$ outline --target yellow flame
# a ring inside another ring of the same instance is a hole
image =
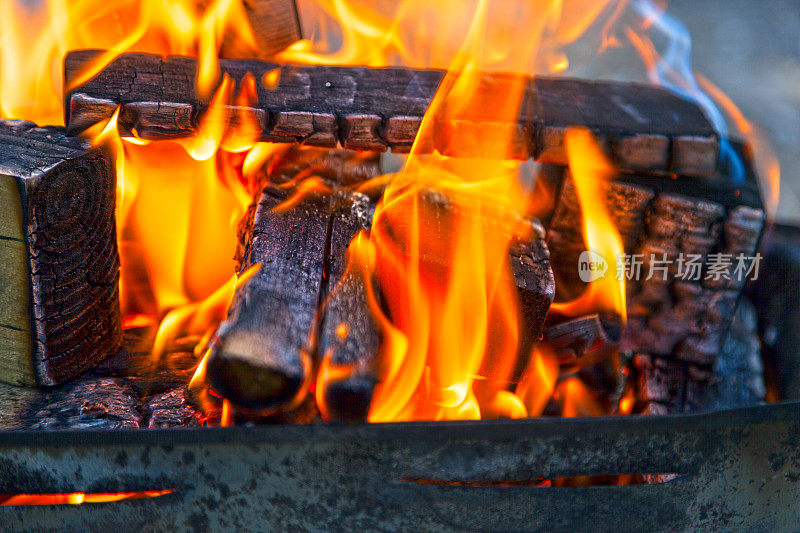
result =
[[[86,0],[78,2],[67,0],[45,0],[33,3],[16,0],[0,1],[0,18],[3,22],[0,34],[0,117],[26,119],[42,124],[59,124],[63,122],[62,102],[62,62],[67,51],[81,49],[101,49],[106,51],[89,64],[69,89],[84,83],[120,54],[133,51],[198,57],[198,91],[201,96],[210,96],[219,80],[218,52],[224,37],[229,37],[241,49],[256,50],[255,40],[242,0],[214,0],[206,2],[195,0]]]
[[[580,205],[583,219],[583,232],[587,249],[601,257],[608,267],[607,273],[590,283],[586,291],[577,299],[570,302],[553,304],[552,309],[567,316],[576,316],[599,311],[615,313],[624,321],[627,316],[626,309],[625,274],[617,270],[622,266],[619,260],[624,254],[621,236],[608,212],[604,184],[615,177],[616,170],[608,160],[590,131],[583,128],[570,128],[565,134],[565,144],[570,170]]]

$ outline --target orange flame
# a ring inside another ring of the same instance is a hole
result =
[[[627,315],[626,310],[625,275],[619,271],[620,265],[618,260],[624,253],[621,236],[608,212],[605,199],[604,182],[613,178],[616,172],[591,133],[587,129],[571,128],[566,132],[565,143],[570,169],[583,216],[583,233],[587,248],[595,257],[604,261],[608,269],[606,273],[589,283],[587,290],[577,299],[570,302],[553,304],[552,309],[566,316],[577,316],[599,311],[615,313],[624,321]]]
[[[255,40],[242,0],[118,0],[111,2],[92,0],[77,2],[66,0],[49,0],[33,3],[11,0],[0,2],[0,18],[3,22],[0,38],[0,117],[26,119],[42,124],[61,124],[63,120],[62,102],[62,60],[67,51],[81,49],[106,49],[75,81],[76,86],[84,83],[120,54],[131,51],[146,52],[167,55],[189,55],[198,57],[198,90],[201,96],[210,96],[219,79],[218,53],[223,37],[229,35],[235,45],[243,50],[256,50]]]
[[[101,503],[140,499],[154,498],[175,492],[173,489],[162,490],[110,493],[84,493],[80,492],[72,493],[30,494],[0,495],[0,506],[22,506],[45,505],[80,505],[84,503]]]

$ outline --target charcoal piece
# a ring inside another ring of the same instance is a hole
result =
[[[0,410],[3,414],[0,418],[0,429],[42,429],[49,430],[72,429],[134,429],[143,426],[139,399],[131,388],[122,380],[114,378],[96,378],[92,376],[85,376],[69,383],[43,390],[22,388],[0,384]]]
[[[548,78],[522,78],[517,75],[484,73],[473,96],[478,104],[469,107],[447,124],[436,124],[431,147],[448,154],[452,146],[449,132],[463,139],[512,130],[513,156],[528,160],[530,154],[545,162],[565,163],[564,135],[569,126],[586,126],[608,141],[609,148],[622,168],[696,175],[711,175],[717,166],[720,139],[698,105],[661,88],[641,84]],[[383,68],[278,65],[262,61],[222,59],[219,68],[238,83],[248,73],[258,80],[278,69],[278,83],[272,88],[259,83],[256,107],[269,115],[262,133],[263,139],[278,142],[303,142],[318,146],[334,147],[338,143],[356,149],[383,151],[389,147],[406,152],[413,142],[422,119],[442,79],[444,71]],[[208,103],[195,93],[196,59],[132,53],[118,57],[92,79],[66,94],[66,122],[74,132],[100,115],[114,113],[107,104],[87,106],[87,102],[113,102],[123,106],[121,128],[131,130],[141,119],[139,115],[163,115],[163,119],[147,120],[167,126],[146,132],[155,136],[185,136],[197,129],[198,119]],[[520,116],[515,124],[501,124],[486,112],[494,98],[521,82],[527,85]],[[88,50],[70,52],[65,59],[65,86],[71,86],[85,65],[101,52]],[[170,122],[173,111],[191,105],[192,113],[180,112],[181,123]],[[126,110],[134,104],[152,103],[151,108]],[[481,151],[482,142],[468,148]]]
[[[192,406],[185,385],[154,396],[147,400],[144,407],[144,412],[147,428],[152,429],[160,429],[184,427],[199,427],[202,423],[204,415]]]
[[[118,289],[119,261],[116,242],[115,207],[115,173],[109,154],[84,140],[65,136],[63,128],[40,128],[29,122],[0,120],[0,302],[0,380],[14,384],[55,385],[78,375],[116,351],[122,340]]]
[[[363,271],[364,267],[354,264],[348,269],[348,246],[358,231],[368,230],[371,225],[374,207],[365,195],[358,193],[343,195],[332,217],[330,235],[328,270],[326,285],[329,289],[323,308],[319,332],[318,353],[321,360],[316,394],[324,417],[329,420],[347,422],[365,421],[377,379],[378,356],[381,344],[381,333],[368,301],[368,291],[372,291],[379,305],[380,295],[370,273]]]
[[[610,315],[591,314],[587,316],[577,318],[551,325],[544,330],[542,341],[560,360],[562,364],[569,363],[575,364],[583,357],[594,354],[607,354],[618,346],[620,341],[621,325],[618,318]]]

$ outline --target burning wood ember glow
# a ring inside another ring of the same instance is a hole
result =
[[[63,178],[48,209],[67,196],[97,216],[72,225],[100,232],[78,236],[48,226],[40,242],[36,217],[44,216],[31,187],[26,201],[3,193],[0,217],[16,212],[15,233],[2,236],[22,243],[8,257],[31,266],[20,289],[21,268],[0,270],[21,293],[2,296],[34,305],[2,321],[34,319],[35,333],[19,327],[11,336],[36,339],[36,343],[0,338],[3,382],[52,385],[75,376],[117,351],[122,324],[128,339],[122,352],[75,382],[81,417],[92,419],[96,392],[81,379],[105,379],[141,402],[128,424],[155,428],[252,422],[389,422],[681,412],[718,404],[715,369],[752,369],[741,361],[758,359],[752,313],[736,310],[746,279],[731,261],[754,256],[777,189],[777,166],[768,160],[763,184],[754,170],[752,148],[761,149],[752,128],[723,94],[653,44],[672,30],[649,0],[407,1],[391,8],[384,2],[317,0],[304,19],[292,0],[162,0],[70,3],[51,0],[38,6],[6,1],[1,8],[0,82],[0,173],[20,183],[60,183],[50,160],[73,166],[90,157],[107,166]],[[568,46],[597,37],[599,62],[608,50],[628,48],[639,54],[647,84],[573,79]],[[38,263],[51,247],[71,239],[82,242],[64,277]],[[58,314],[70,333],[49,332],[48,292],[68,291],[75,304]],[[733,116],[748,145],[732,139],[711,97]],[[699,261],[697,279],[686,279],[682,261],[690,255]],[[108,179],[116,171],[116,218],[109,212]],[[74,272],[88,272],[89,295],[67,279]],[[44,130],[6,118],[65,125]],[[67,346],[70,335],[80,335],[92,348]],[[757,384],[741,394],[759,402]],[[709,263],[725,256],[727,271]]]

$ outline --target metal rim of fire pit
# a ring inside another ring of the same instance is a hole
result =
[[[276,426],[151,430],[8,432],[0,434],[0,491],[7,493],[112,492],[173,489],[175,493],[153,499],[73,506],[1,507],[0,519],[15,529],[62,527],[101,531],[108,523],[122,524],[118,530],[299,528],[303,530],[389,529],[502,531],[589,528],[599,531],[765,528],[792,531],[800,514],[800,401],[702,414],[658,416],[395,423],[352,426]],[[629,473],[678,475],[667,482],[641,485],[540,488],[533,481],[547,478]]]

